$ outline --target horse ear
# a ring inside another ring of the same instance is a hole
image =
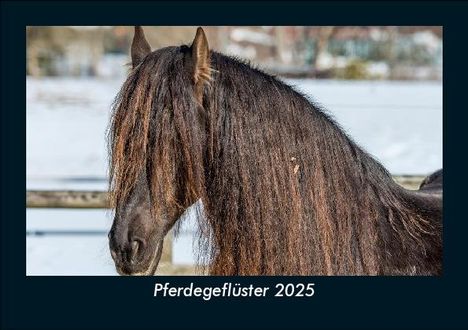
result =
[[[211,78],[210,56],[210,52],[208,42],[205,34],[202,28],[200,27],[196,30],[196,34],[191,46],[194,69],[194,75],[195,89],[197,98],[201,101],[203,97],[203,90],[204,84],[209,82]]]
[[[146,55],[147,56],[151,52],[151,48],[149,44],[145,38],[144,32],[141,26],[135,26],[134,36],[131,47],[131,51],[132,65],[134,69],[138,64],[140,64]]]

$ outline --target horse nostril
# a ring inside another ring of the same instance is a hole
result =
[[[114,260],[116,260],[117,256],[116,252],[115,251],[111,249],[111,255]]]
[[[140,242],[137,240],[133,240],[131,243],[131,261],[132,263],[136,261],[136,257],[137,257],[140,246]]]

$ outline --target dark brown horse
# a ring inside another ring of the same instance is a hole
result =
[[[185,210],[199,199],[204,207],[199,208],[200,242],[203,270],[216,275],[298,274],[319,275],[440,275],[442,270],[442,204],[441,173],[429,178],[419,191],[409,191],[396,184],[384,167],[352,141],[334,121],[308,99],[278,79],[254,68],[241,61],[210,50],[203,30],[199,28],[191,46],[167,47],[152,52],[141,28],[136,26],[131,52],[133,68],[116,99],[109,137],[111,158],[111,193],[116,216],[109,235],[111,253],[120,274],[154,274],[161,254],[163,239]]]

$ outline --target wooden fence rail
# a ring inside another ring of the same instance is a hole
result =
[[[108,193],[104,191],[57,191],[51,190],[47,191],[43,190],[27,190],[26,205],[29,208],[83,208],[88,209],[105,208],[109,208],[108,197]],[[401,175],[399,176],[394,176],[395,181],[404,187],[413,190],[417,189],[424,178],[424,176],[417,176]]]

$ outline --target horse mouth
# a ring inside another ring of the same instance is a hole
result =
[[[121,267],[116,267],[116,269],[119,275],[126,276],[153,276],[155,273],[157,269],[162,253],[163,244],[163,240],[160,240],[157,244],[154,250],[153,256],[151,257],[150,262],[146,270],[142,271],[134,271],[126,269],[122,269]]]

